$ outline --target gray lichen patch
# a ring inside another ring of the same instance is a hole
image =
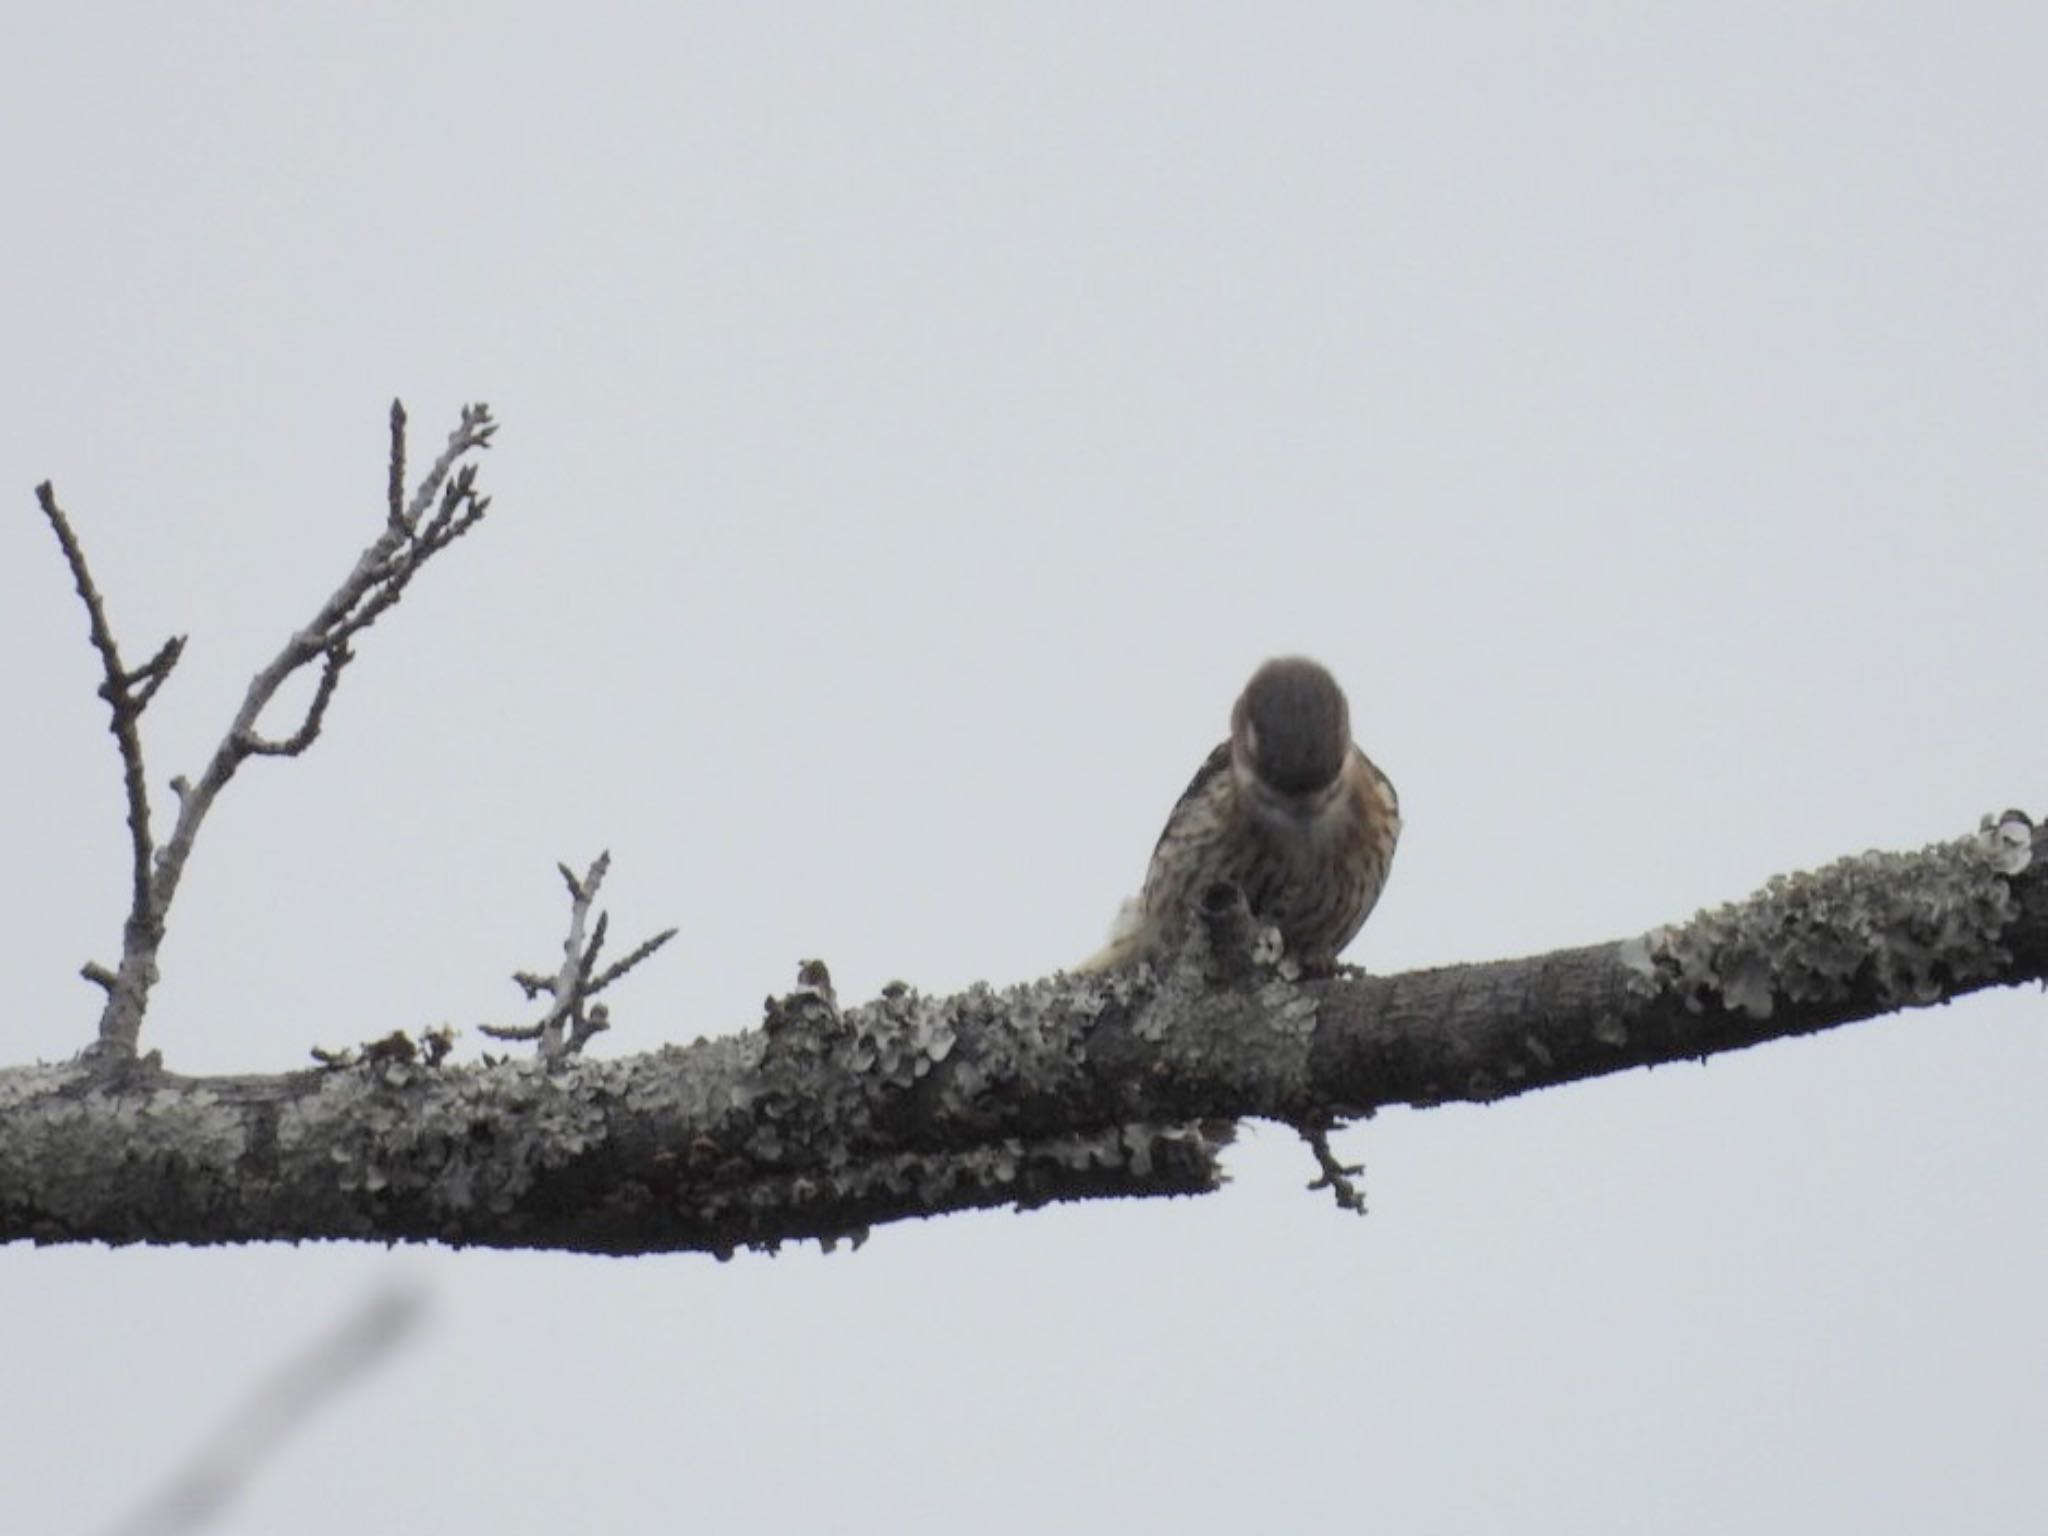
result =
[[[367,1224],[378,1204],[399,1200],[457,1226],[476,1214],[512,1211],[542,1176],[605,1144],[611,1133],[613,1106],[633,1095],[640,1065],[579,1060],[552,1069],[538,1061],[427,1070],[368,1067],[322,1075],[316,1092],[291,1098],[280,1107],[276,1129],[280,1156],[293,1166],[322,1155],[331,1169],[334,1210]]]
[[[1314,1033],[1317,1026],[1319,1010],[1315,995],[1304,990],[1291,977],[1276,975],[1257,990],[1256,995],[1262,1017],[1270,1030],[1276,1034],[1291,1037],[1298,1043],[1306,1042]]]
[[[2021,910],[2010,882],[2031,860],[2031,827],[2010,813],[1969,836],[1909,854],[1871,852],[1809,872],[1776,877],[1752,898],[1697,915],[1688,923],[1664,927],[1619,946],[1620,960],[1645,996],[1674,991],[1696,1012],[1712,1001],[1758,1019],[1769,1018],[1780,999],[1793,1003],[1835,1003],[1865,984],[1886,1007],[1936,1002],[1960,984],[1997,978],[2012,962],[2000,938]]]
[[[246,1147],[246,1124],[237,1110],[205,1087],[184,1089],[163,1085],[117,1085],[88,1066],[71,1064],[10,1071],[0,1092],[0,1163],[60,1172],[91,1167],[111,1125],[130,1147],[172,1147],[186,1174],[225,1180],[231,1177]]]
[[[234,1104],[206,1085],[172,1086],[150,1066],[122,1078],[83,1061],[59,1066],[15,1069],[0,1075],[0,1200],[5,1220],[40,1239],[57,1240],[86,1229],[117,1243],[151,1235],[153,1214],[136,1198],[114,1201],[110,1222],[105,1170],[111,1153],[133,1190],[175,1191],[184,1211],[204,1211],[233,1204],[250,1138],[251,1125]]]
[[[1158,1185],[1177,1191],[1214,1186],[1217,1138],[1200,1127],[1119,1123],[1084,1132],[1051,1129],[1072,1106],[1102,1028],[1128,1027],[1133,1004],[1151,989],[1136,978],[1050,978],[996,990],[980,984],[952,997],[931,997],[894,983],[872,1002],[844,1009],[800,990],[767,1003],[758,1059],[743,1076],[754,1101],[717,1134],[745,1157],[732,1178],[693,1179],[673,1192],[695,1222],[739,1234],[741,1242],[778,1229],[777,1213],[795,1205],[857,1209],[908,1202],[933,1206],[1040,1201]]]

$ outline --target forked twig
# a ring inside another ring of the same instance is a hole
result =
[[[608,935],[608,913],[599,912],[593,925],[589,917],[611,861],[609,851],[600,854],[581,878],[564,863],[557,866],[571,899],[571,914],[560,967],[552,976],[528,971],[515,972],[512,979],[530,1001],[546,993],[554,999],[542,1018],[531,1024],[508,1026],[481,1025],[480,1032],[494,1039],[518,1042],[535,1041],[542,1060],[554,1061],[579,1053],[591,1038],[609,1028],[608,1008],[590,1001],[665,945],[678,932],[673,927],[656,934],[601,972],[595,969]]]
[[[181,776],[171,780],[179,808],[169,839],[160,849],[155,844],[139,728],[139,717],[181,657],[185,637],[173,637],[139,668],[126,669],[79,542],[48,481],[37,487],[37,498],[55,533],[88,615],[91,640],[102,661],[101,696],[107,700],[123,767],[132,855],[131,899],[118,968],[88,962],[81,973],[108,993],[98,1028],[99,1046],[121,1055],[133,1055],[156,970],[167,917],[199,830],[221,790],[250,756],[299,756],[318,738],[344,669],[354,656],[349,641],[397,603],[422,564],[480,522],[491,502],[475,490],[476,465],[461,461],[488,446],[498,428],[485,405],[470,405],[409,500],[405,496],[405,410],[393,402],[385,529],[361,554],[346,579],[249,685],[239,709],[196,782]],[[279,738],[259,731],[261,718],[289,678],[318,661],[322,670],[311,701],[297,727]]]
[[[1338,1207],[1364,1216],[1367,1212],[1366,1198],[1353,1179],[1363,1173],[1363,1164],[1345,1164],[1336,1157],[1329,1143],[1330,1123],[1310,1121],[1295,1124],[1295,1128],[1314,1155],[1321,1171],[1319,1177],[1306,1186],[1310,1191],[1329,1188]]]

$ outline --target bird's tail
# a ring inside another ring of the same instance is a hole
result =
[[[1141,899],[1133,896],[1123,903],[1113,924],[1106,944],[1086,959],[1068,968],[1072,974],[1097,974],[1133,964],[1148,953],[1150,935]]]

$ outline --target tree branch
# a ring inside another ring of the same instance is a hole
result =
[[[628,1252],[773,1246],[786,1239],[861,1236],[871,1224],[962,1209],[1108,1196],[1195,1193],[1218,1183],[1216,1121],[1258,1115],[1312,1128],[1386,1105],[1484,1101],[1653,1063],[1697,1058],[2048,975],[2048,837],[2011,812],[1976,834],[1912,854],[1870,854],[1774,882],[1751,899],[1638,938],[1528,958],[1376,977],[1353,972],[1302,981],[1269,964],[1222,984],[1209,981],[1206,937],[1166,968],[1048,980],[934,1000],[893,984],[877,1001],[842,1012],[819,965],[751,1031],[630,1057],[431,1067],[390,1053],[345,1070],[256,1078],[181,1078],[139,1062],[0,1070],[0,1240],[213,1243],[331,1238]]]
[[[149,662],[132,671],[124,668],[103,600],[92,577],[83,549],[55,496],[52,483],[46,480],[36,488],[37,501],[56,537],[87,614],[90,640],[102,663],[103,680],[98,691],[110,710],[110,730],[115,737],[122,766],[131,851],[131,898],[123,952],[153,940],[152,925],[156,919],[151,890],[153,843],[150,806],[139,727],[141,715],[180,657],[185,640],[181,635],[168,638]],[[81,973],[109,993],[101,1024],[104,1037],[107,1019],[132,1007],[139,1016],[147,981],[139,981],[140,974],[112,973],[96,962],[88,962]]]
[[[108,703],[124,769],[133,864],[131,904],[118,969],[88,963],[81,973],[108,993],[97,1031],[99,1047],[119,1057],[134,1054],[171,906],[199,830],[220,792],[251,756],[298,756],[316,741],[344,669],[352,658],[349,640],[397,602],[422,563],[478,523],[491,503],[475,491],[476,465],[460,461],[488,446],[497,429],[485,405],[469,406],[410,501],[404,501],[406,417],[401,404],[393,402],[385,528],[314,617],[251,682],[238,711],[195,786],[182,775],[172,780],[179,810],[170,838],[160,851],[154,847],[138,720],[178,660],[185,638],[174,637],[137,670],[124,669],[100,595],[91,577],[79,542],[47,481],[37,488],[37,498],[58,539],[88,615],[92,643],[101,656],[104,678],[100,691]],[[257,729],[262,716],[286,681],[317,659],[323,666],[311,703],[298,728],[282,739],[266,737]]]
[[[212,1526],[290,1435],[358,1380],[389,1360],[417,1329],[426,1306],[426,1293],[418,1288],[387,1285],[373,1293],[306,1348],[281,1364],[203,1443],[173,1478],[113,1528],[112,1536],[178,1536]]]
[[[584,928],[610,865],[610,851],[604,851],[580,880],[565,863],[557,866],[571,898],[571,915],[560,967],[552,977],[526,971],[515,972],[512,979],[530,1001],[547,992],[555,1000],[537,1023],[511,1026],[480,1025],[480,1032],[493,1039],[516,1042],[537,1041],[540,1059],[551,1062],[579,1053],[591,1038],[609,1028],[608,1011],[604,1005],[592,1005],[589,1000],[662,948],[677,933],[674,927],[658,933],[601,973],[594,970],[608,934],[608,913],[600,912],[587,942]]]

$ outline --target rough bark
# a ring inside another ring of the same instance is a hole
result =
[[[752,1031],[618,1059],[433,1066],[379,1052],[348,1068],[264,1077],[182,1078],[143,1058],[0,1070],[0,1240],[212,1243],[333,1238],[629,1253],[856,1238],[879,1222],[962,1209],[1104,1196],[1196,1193],[1214,1187],[1229,1121],[1261,1115],[1312,1129],[1386,1105],[1493,1099],[1655,1062],[1699,1057],[2048,975],[2048,835],[2011,813],[1974,835],[1912,854],[1869,854],[1777,881],[1747,901],[1630,940],[1521,959],[1392,975],[1299,979],[1248,954],[1251,925],[1212,920],[1165,971],[1067,977],[937,999],[895,987],[875,1002],[841,1012],[819,967]]]

